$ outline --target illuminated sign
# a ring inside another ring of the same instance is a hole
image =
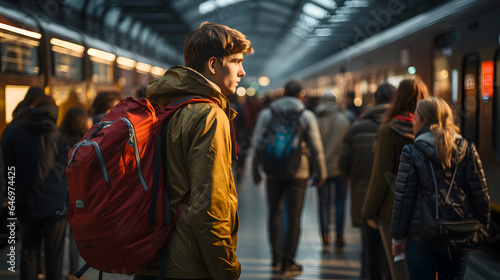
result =
[[[481,63],[481,71],[482,97],[485,98],[491,98],[493,97],[494,89],[494,62],[492,61],[485,61]]]

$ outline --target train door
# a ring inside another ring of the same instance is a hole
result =
[[[493,145],[494,155],[496,160],[500,161],[500,95],[500,48],[496,53],[495,57],[494,72],[495,74],[493,102]]]
[[[478,54],[471,54],[465,56],[463,63],[463,84],[462,103],[461,114],[462,134],[468,141],[478,144],[478,139],[479,101],[478,90],[479,66],[480,62]]]

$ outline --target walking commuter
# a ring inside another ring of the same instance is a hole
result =
[[[330,224],[332,220],[331,214],[333,207],[332,194],[336,195],[334,201],[335,207],[335,230],[336,234],[335,247],[340,248],[344,247],[345,243],[343,232],[344,232],[345,203],[348,189],[348,184],[347,180],[341,173],[339,169],[339,161],[342,145],[342,141],[350,126],[350,122],[344,113],[336,103],[336,97],[331,91],[327,91],[321,98],[319,104],[315,109],[317,119],[323,145],[327,170],[327,179],[322,187],[317,188],[320,228],[323,245],[329,247],[331,242],[330,229]]]
[[[93,121],[82,107],[75,106],[69,109],[64,116],[60,129],[62,134],[63,142],[68,153],[72,146],[81,140],[87,131],[91,128]],[[79,262],[79,258],[80,258],[71,227],[68,231],[69,247],[69,265],[68,280],[75,279],[73,275],[80,269]]]
[[[402,81],[397,89],[392,103],[390,108],[378,130],[375,152],[375,156],[369,186],[366,195],[362,211],[367,220],[369,226],[374,229],[378,229],[380,232],[391,274],[393,279],[401,280],[408,279],[408,273],[405,259],[395,262],[392,254],[391,247],[390,225],[392,216],[392,209],[394,198],[394,183],[398,168],[401,151],[404,145],[412,142],[414,138],[412,125],[413,121],[413,113],[418,101],[428,97],[428,93],[426,85],[419,78],[413,79],[406,79]]]
[[[276,269],[281,268],[281,273],[286,276],[292,274],[301,274],[303,267],[295,261],[295,255],[298,244],[300,232],[301,215],[308,178],[313,177],[318,186],[322,186],[326,178],[326,167],[324,158],[323,147],[317,121],[314,113],[306,109],[300,98],[302,90],[302,85],[298,81],[293,80],[286,82],[284,96],[272,102],[269,107],[261,111],[258,117],[252,138],[252,145],[257,153],[252,162],[253,170],[253,178],[255,183],[259,185],[261,178],[258,166],[266,164],[261,156],[269,139],[266,139],[272,131],[277,133],[284,128],[282,123],[298,122],[299,130],[304,137],[298,141],[297,146],[302,148],[298,161],[298,166],[291,176],[272,175],[267,171],[267,197],[269,208],[269,236],[273,259],[272,266]],[[281,247],[281,220],[283,201],[286,201],[286,213],[287,217],[285,241]],[[309,151],[310,157],[308,158],[305,150]]]
[[[190,193],[190,198],[186,207],[180,216],[174,228],[167,254],[165,277],[179,279],[239,279],[241,267],[235,252],[237,243],[238,221],[238,200],[231,167],[234,154],[234,143],[232,139],[232,121],[237,114],[231,109],[226,95],[234,94],[241,79],[245,74],[242,64],[245,55],[253,52],[251,42],[240,32],[223,25],[207,22],[203,22],[198,28],[188,34],[184,44],[184,58],[185,66],[174,66],[167,70],[164,76],[149,84],[147,88],[148,99],[153,103],[163,107],[184,96],[198,95],[214,103],[191,103],[176,112],[169,121],[166,133],[166,162],[168,178],[167,188],[172,211],[176,211],[186,195]],[[159,271],[159,263],[153,263],[135,273],[136,279],[158,279]]]
[[[486,181],[480,158],[474,144],[467,141],[459,135],[459,129],[454,123],[452,111],[447,102],[439,98],[428,98],[420,101],[417,105],[413,127],[416,138],[413,144],[406,145],[403,149],[396,182],[394,210],[392,221],[393,255],[405,253],[407,261],[410,279],[435,279],[436,273],[438,279],[464,279],[469,253],[466,249],[454,248],[452,242],[446,242],[438,234],[437,225],[433,223],[437,218],[456,222],[472,218],[480,222],[484,230],[488,230],[490,219],[490,204]],[[434,229],[435,234],[431,233],[430,229]]]
[[[64,241],[67,221],[65,216],[56,215],[57,210],[62,210],[66,195],[65,170],[65,161],[66,155],[57,126],[58,109],[53,98],[49,96],[44,95],[34,101],[32,105],[24,111],[22,115],[5,129],[1,141],[5,165],[4,174],[15,171],[15,183],[16,213],[20,227],[21,239],[20,280],[30,280],[37,279],[38,269],[39,251],[43,242],[45,266],[46,279],[61,280],[63,271]]]
[[[377,88],[372,97],[375,105],[367,109],[351,127],[343,140],[342,150],[339,162],[339,168],[350,179],[351,195],[351,217],[353,227],[361,228],[361,242],[362,246],[361,261],[361,279],[369,279],[374,280],[391,278],[390,276],[379,231],[368,226],[365,218],[362,213],[362,209],[366,194],[369,184],[373,161],[375,154],[373,148],[376,138],[378,128],[382,121],[384,115],[389,108],[396,88],[388,83],[384,83]]]

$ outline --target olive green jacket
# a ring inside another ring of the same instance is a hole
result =
[[[371,219],[387,223],[391,222],[393,209],[395,181],[399,166],[400,156],[403,146],[413,142],[412,123],[408,122],[404,130],[399,127],[392,126],[391,124],[381,125],[378,130],[375,153],[369,186],[366,195],[363,207],[362,212],[366,219]]]
[[[153,103],[164,106],[185,95],[199,95],[216,103],[195,103],[187,105],[172,116],[167,128],[166,147],[168,191],[172,212],[176,211],[186,195],[190,193],[190,199],[176,224],[168,250],[166,277],[172,278],[186,278],[239,279],[241,268],[235,253],[237,244],[238,218],[237,208],[238,204],[231,166],[233,145],[231,135],[230,122],[237,114],[230,108],[229,102],[218,86],[194,70],[181,66],[176,66],[167,70],[164,76],[150,83],[147,88],[148,99]],[[157,276],[160,262],[156,262],[136,273],[144,275]]]

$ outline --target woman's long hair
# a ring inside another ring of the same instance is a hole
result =
[[[413,113],[419,100],[427,98],[429,96],[427,87],[421,79],[418,78],[404,79],[399,85],[395,93],[391,106],[386,115],[382,124],[385,124],[389,122],[395,117],[400,114],[405,112],[409,112]]]
[[[60,127],[61,132],[72,142],[71,145],[75,144],[77,142],[84,136],[88,129],[89,117],[87,113],[83,108],[75,106],[69,109],[66,113]]]
[[[430,127],[430,131],[435,135],[435,146],[438,159],[441,161],[443,168],[451,168],[451,160],[453,152],[457,150],[455,139],[455,134],[460,132],[459,126],[455,125],[452,110],[446,101],[440,98],[435,98],[431,97],[431,98],[421,100],[417,105],[416,112],[422,120],[425,119]]]

